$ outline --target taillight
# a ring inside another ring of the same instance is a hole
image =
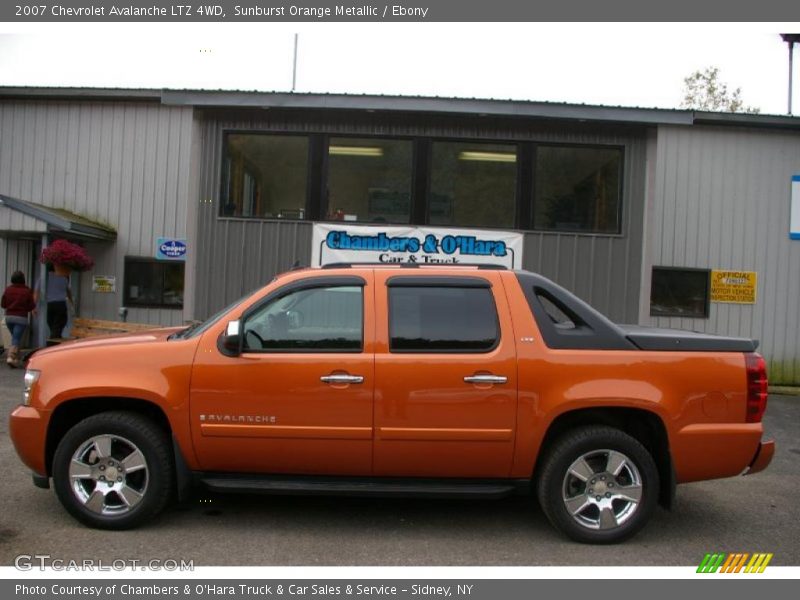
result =
[[[761,422],[767,404],[768,388],[768,381],[766,368],[766,364],[762,356],[757,353],[746,353],[745,357],[747,376],[747,407],[746,422],[751,423],[756,423]]]

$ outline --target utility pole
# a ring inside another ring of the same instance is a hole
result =
[[[294,92],[296,87],[297,62],[298,46],[298,40],[299,34],[295,33],[294,36],[294,42],[293,65],[293,71],[291,92]]]
[[[800,34],[791,34],[787,33],[785,34],[780,34],[783,40],[788,44],[789,52],[789,68],[788,91],[788,109],[787,111],[788,115],[792,115],[792,108],[793,100],[792,96],[793,88],[793,59],[794,43],[800,43]]]

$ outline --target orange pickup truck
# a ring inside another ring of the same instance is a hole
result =
[[[76,341],[36,352],[25,375],[24,402],[11,414],[10,431],[17,450],[39,487],[49,487],[50,477],[63,507],[85,525],[120,530],[148,522],[174,496],[185,497],[194,484],[219,492],[446,497],[500,497],[514,493],[534,493],[551,523],[574,541],[607,543],[629,538],[646,523],[658,503],[669,507],[679,483],[758,472],[770,464],[775,442],[762,440],[762,419],[767,397],[766,367],[752,340],[614,324],[577,297],[545,278],[529,272],[465,266],[429,267],[334,265],[330,268],[294,270],[198,325]]]

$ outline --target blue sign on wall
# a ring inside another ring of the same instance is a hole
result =
[[[185,239],[161,238],[157,239],[156,258],[160,260],[184,261],[186,260],[187,244]]]

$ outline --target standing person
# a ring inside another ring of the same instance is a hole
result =
[[[69,276],[62,275],[52,271],[47,275],[47,287],[45,297],[47,308],[46,317],[50,334],[49,338],[61,338],[63,334],[63,330],[67,323],[68,319],[68,308],[67,301],[71,306],[73,302],[69,280]],[[34,302],[38,305],[40,292],[38,281],[34,291]]]
[[[19,350],[23,336],[29,324],[29,313],[36,313],[36,304],[31,290],[26,284],[24,274],[20,271],[15,271],[11,278],[11,284],[4,291],[0,305],[5,311],[5,318],[6,324],[12,335],[12,342],[8,352],[7,363],[10,367],[14,368],[20,365]]]

